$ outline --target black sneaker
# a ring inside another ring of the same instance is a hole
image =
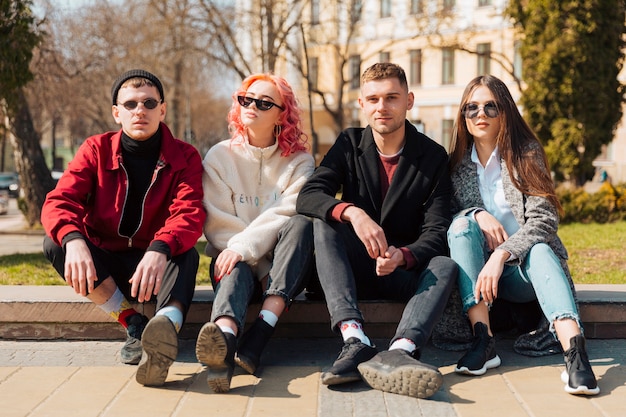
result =
[[[141,338],[145,327],[148,322],[148,317],[138,313],[130,316],[127,320],[128,326],[126,330],[127,334],[127,338],[125,343],[120,352],[121,360],[124,364],[136,365],[140,362],[142,354],[142,349]]]
[[[167,377],[169,368],[176,359],[178,351],[178,336],[174,325],[170,319],[163,315],[157,315],[148,322],[142,334],[142,340],[143,354],[137,370],[136,377],[137,382],[146,386],[159,386],[163,385]]]
[[[487,370],[500,366],[501,360],[497,354],[495,348],[495,337],[489,336],[487,326],[481,322],[477,322],[474,326],[474,335],[471,347],[459,361],[454,372],[469,375],[476,376],[485,374]]]
[[[236,337],[230,333],[223,333],[219,327],[213,322],[207,322],[201,329],[198,335],[196,346],[196,354],[198,361],[207,366],[207,382],[210,388],[216,393],[225,393],[229,391],[234,368],[234,358],[236,342]]]
[[[357,366],[361,363],[369,360],[377,354],[376,348],[363,343],[357,337],[352,337],[346,340],[338,357],[331,368],[321,374],[322,383],[326,385],[335,385],[360,380],[361,376],[358,371]]]
[[[358,365],[358,369],[364,381],[371,387],[380,391],[420,398],[429,398],[437,392],[443,383],[443,377],[436,367],[421,362],[410,355],[407,351],[400,349],[380,352],[370,360]]]
[[[597,382],[589,361],[585,346],[585,338],[580,334],[570,338],[570,348],[564,354],[566,370],[561,375],[562,382],[565,383],[565,391],[571,394],[582,395],[597,395],[600,391]]]
[[[257,318],[251,327],[242,336],[236,353],[235,360],[236,364],[240,366],[250,374],[254,374],[260,362],[260,358],[263,351],[274,331],[273,327],[260,318]]]

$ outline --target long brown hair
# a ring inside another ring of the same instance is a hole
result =
[[[525,195],[545,197],[561,212],[561,206],[556,195],[545,151],[537,137],[521,115],[516,105],[507,86],[499,79],[491,75],[482,75],[473,79],[466,87],[461,100],[455,121],[450,148],[450,155],[449,168],[452,173],[460,163],[466,151],[471,149],[474,139],[467,127],[466,120],[462,112],[474,90],[480,86],[486,86],[494,96],[499,111],[500,123],[500,129],[497,135],[496,142],[500,155],[504,160],[511,175],[512,184]]]

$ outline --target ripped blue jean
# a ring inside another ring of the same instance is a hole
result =
[[[521,303],[537,299],[544,314],[550,323],[550,330],[554,333],[553,323],[556,319],[569,318],[576,320],[580,327],[579,313],[569,283],[558,258],[546,243],[537,243],[530,250],[523,262],[519,265],[505,265],[498,286],[498,297],[508,301]],[[448,240],[451,258],[459,265],[458,284],[465,312],[478,303],[474,298],[474,291],[479,273],[485,264],[491,253],[481,230],[472,215],[455,217],[448,231]]]

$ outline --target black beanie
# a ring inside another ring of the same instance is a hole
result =
[[[146,79],[150,81],[155,85],[159,92],[162,101],[164,101],[164,96],[163,89],[162,85],[160,81],[156,76],[149,72],[141,69],[134,69],[126,72],[121,75],[117,78],[113,84],[111,91],[112,97],[112,104],[115,105],[117,104],[117,98],[119,90],[123,83],[132,78],[136,78],[137,77]]]

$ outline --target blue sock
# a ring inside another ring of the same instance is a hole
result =
[[[275,327],[278,320],[278,316],[272,312],[268,310],[261,310],[259,314],[259,318],[260,318],[268,324],[273,327]]]
[[[163,315],[169,318],[173,323],[177,333],[179,332],[182,326],[183,322],[183,313],[177,308],[173,306],[166,306],[158,311],[155,315]]]

